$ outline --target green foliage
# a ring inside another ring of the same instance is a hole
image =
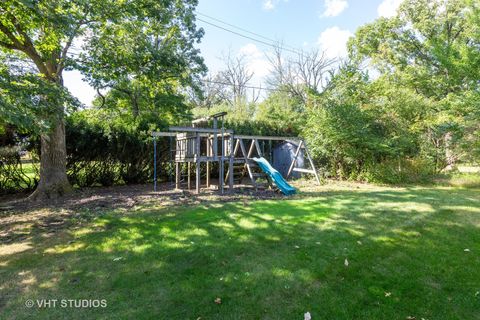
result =
[[[359,180],[377,183],[398,184],[408,184],[429,183],[433,181],[435,174],[434,164],[428,160],[419,157],[414,159],[400,158],[396,160],[392,158],[372,165],[368,167],[356,177],[352,177]]]
[[[425,165],[424,173],[433,173],[436,168],[443,167],[437,163],[442,159],[442,153],[426,154],[427,150],[433,150],[425,136],[427,130],[425,121],[432,107],[431,102],[409,88],[397,88],[390,76],[382,76],[371,82],[366,74],[350,64],[346,64],[335,74],[326,90],[320,95],[312,98],[311,106],[307,109],[308,119],[303,131],[311,150],[320,165],[324,166],[328,175],[335,177],[379,182],[396,183],[413,181],[412,179],[419,167],[410,164],[421,163]],[[387,177],[389,171],[392,177]],[[423,173],[419,176],[423,180]],[[399,162],[405,164],[399,166]]]
[[[304,120],[304,105],[302,100],[298,97],[294,97],[285,91],[280,90],[270,93],[268,97],[258,105],[255,115],[256,120],[288,132],[297,132],[299,131]]]
[[[67,173],[72,184],[83,187],[98,185],[109,186],[115,184],[145,183],[151,179],[153,167],[153,147],[151,132],[156,128],[145,121],[138,121],[134,122],[126,121],[123,117],[112,115],[109,111],[92,109],[76,113],[67,118],[66,134],[67,138]],[[167,159],[163,158],[167,156],[168,141],[159,141],[159,147],[161,151],[159,159],[160,163]]]
[[[400,15],[387,19],[381,18],[358,29],[354,38],[350,40],[349,47],[351,62],[341,66],[333,76],[324,92],[312,98],[307,109],[308,119],[304,132],[317,159],[331,176],[380,182],[396,183],[422,181],[446,168],[453,168],[458,161],[474,161],[478,159],[480,107],[479,103],[480,53],[477,48],[480,43],[478,23],[480,12],[479,5],[468,1],[407,1],[400,6]],[[378,75],[372,81],[360,66],[367,66]]]
[[[32,164],[23,163],[20,156],[21,148],[17,146],[0,146],[0,194],[11,193],[23,191],[33,190],[38,183],[38,167]]]
[[[0,121],[34,129],[48,129],[50,120],[58,121],[64,117],[64,105],[72,100],[63,86],[62,70],[75,68],[80,70],[95,88],[115,90],[108,96],[110,104],[122,103],[130,106],[134,115],[138,115],[140,108],[155,109],[158,114],[168,108],[177,111],[185,106],[179,97],[179,92],[186,87],[194,87],[194,80],[207,69],[194,44],[199,43],[204,31],[196,28],[193,11],[197,4],[196,0],[180,1],[157,1],[151,0],[131,1],[95,0],[57,1],[7,0],[0,5],[0,47],[3,51],[0,69],[0,110],[4,116]],[[79,55],[69,55],[73,41],[82,36],[82,49]]]
[[[42,135],[42,167],[39,191],[35,197],[39,197],[53,190],[69,190],[65,174],[50,174],[49,170],[64,171],[65,152],[63,122],[66,114],[70,114],[67,106],[72,99],[63,86],[63,70],[79,69],[88,81],[97,89],[103,106],[107,103],[110,107],[118,105],[129,106],[134,119],[142,112],[152,115],[182,113],[185,108],[181,94],[188,88],[197,89],[193,82],[207,69],[195,46],[203,35],[203,30],[196,27],[194,12],[198,0],[167,0],[163,1],[149,0],[126,1],[104,0],[6,0],[0,2],[0,45],[2,60],[0,67],[0,125],[12,124]],[[125,182],[144,181],[147,174],[145,160],[139,160],[146,153],[144,149],[139,149],[131,131],[116,128],[120,141],[109,141],[109,145],[128,147],[137,152],[138,159],[120,159],[118,175]],[[116,177],[112,174],[99,175],[98,170],[92,175],[84,174],[88,185],[98,178],[102,184],[112,184]],[[72,45],[80,39],[82,44],[80,52],[72,52]],[[107,172],[111,164],[108,160],[100,165],[100,172]],[[92,165],[94,161],[91,156],[77,161]],[[76,167],[72,169],[74,173],[86,170]],[[104,98],[100,90],[110,90]],[[75,152],[68,157],[75,158]],[[139,126],[140,131],[147,128]],[[111,157],[120,156],[118,152]]]
[[[350,56],[359,63],[367,62],[382,74],[381,80],[392,90],[400,91],[410,90],[422,102],[417,108],[418,117],[414,120],[408,117],[404,120],[411,122],[422,137],[421,150],[422,156],[434,162],[438,171],[449,165],[453,165],[456,161],[472,159],[478,152],[478,147],[468,150],[461,147],[467,139],[469,145],[477,145],[475,140],[478,129],[478,96],[480,73],[480,52],[478,48],[480,41],[478,23],[480,8],[476,1],[430,1],[426,0],[416,1],[409,0],[402,3],[398,16],[388,19],[381,18],[358,29],[355,37],[349,43]],[[380,97],[383,93],[372,92]],[[402,109],[399,105],[391,110]]]
[[[38,153],[36,149],[38,142],[32,136],[32,132],[25,131],[24,128],[20,128],[10,125],[0,125],[0,194],[11,193],[31,190],[37,186],[39,178]],[[27,156],[23,158],[22,155]]]
[[[143,1],[129,2],[118,5],[118,18],[122,22],[113,24],[106,19],[94,27],[95,32],[88,36],[81,57],[75,64],[82,72],[93,87],[99,90],[109,89],[108,95],[98,97],[96,104],[105,107],[128,106],[135,118],[142,112],[153,113],[158,115],[182,113],[187,107],[184,102],[184,95],[186,87],[198,91],[195,80],[206,71],[206,66],[194,45],[199,42],[203,34],[203,29],[196,29],[194,11],[197,1],[162,1],[145,0]]]
[[[15,125],[18,129],[38,133],[47,131],[56,119],[53,115],[58,115],[57,109],[61,106],[65,106],[71,110],[80,104],[75,98],[71,97],[66,89],[46,79],[40,75],[26,71],[18,66],[8,66],[7,62],[11,57],[0,54],[0,58],[5,58],[0,63],[0,115],[0,126],[11,124]]]
[[[388,150],[383,140],[383,129],[380,124],[376,123],[373,117],[366,112],[353,105],[336,104],[335,102],[331,101],[316,110],[312,110],[310,116],[303,132],[308,142],[310,149],[318,162],[324,164],[329,170],[331,175],[343,178],[347,178],[355,174],[359,174],[366,164],[371,164],[376,162],[388,154]]]
[[[328,175],[343,178],[349,178],[352,174],[359,175],[366,163],[373,163],[388,151],[383,143],[383,128],[381,124],[375,121],[375,117],[366,110],[362,109],[361,104],[363,97],[351,95],[351,92],[364,92],[367,85],[365,76],[346,65],[332,80],[328,88],[319,96],[311,98],[311,103],[307,110],[308,118],[302,132],[307,141],[309,147],[317,162],[325,167]]]
[[[152,124],[150,117],[144,117],[133,120],[131,114],[127,109],[123,112],[106,109],[87,109],[82,111],[78,111],[66,118],[67,156],[67,172],[70,182],[76,187],[107,186],[126,184],[146,183],[152,180],[153,172],[153,144],[151,132],[155,130],[165,130],[167,125],[159,121],[157,125]],[[38,184],[38,167],[26,164],[19,158],[20,151],[29,150],[31,155],[38,154],[39,142],[34,132],[21,132],[11,127],[3,128],[5,132],[0,138],[0,193],[7,193],[31,190]],[[159,180],[167,180],[172,171],[169,152],[170,146],[168,139],[158,139],[157,144],[157,152]]]

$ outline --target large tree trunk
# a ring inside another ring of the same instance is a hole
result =
[[[49,133],[45,133],[41,135],[40,175],[40,179],[39,184],[34,192],[30,197],[31,200],[54,199],[59,197],[72,190],[72,188],[67,178],[66,171],[66,153],[65,130],[65,124],[62,116],[54,125]]]

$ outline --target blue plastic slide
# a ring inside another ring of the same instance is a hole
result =
[[[265,158],[262,157],[258,158],[252,158],[259,166],[274,182],[284,195],[291,195],[296,193],[296,189],[287,183],[287,182],[277,170],[273,168],[269,162],[268,162]]]

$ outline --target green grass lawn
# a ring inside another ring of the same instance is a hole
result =
[[[351,190],[330,188],[323,191],[300,194],[293,199],[224,203],[219,201],[190,207],[161,208],[150,205],[140,205],[126,213],[120,210],[97,210],[98,218],[77,229],[65,231],[48,238],[36,237],[21,252],[4,253],[0,258],[0,318],[7,319],[302,319],[307,311],[317,319],[480,319],[480,190],[453,188],[393,188],[369,186]],[[107,299],[107,307],[84,309],[24,307],[26,299],[49,299]],[[213,302],[218,298],[222,299],[220,304]]]

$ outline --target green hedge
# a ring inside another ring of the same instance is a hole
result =
[[[130,184],[145,183],[151,180],[153,175],[153,144],[150,127],[145,123],[127,126],[115,122],[107,123],[97,120],[93,121],[87,117],[80,115],[68,117],[66,128],[67,150],[67,173],[71,183],[79,187],[94,186],[108,186],[122,184]],[[168,138],[158,140],[157,151],[159,166],[168,166],[170,148]],[[165,179],[167,175],[167,170],[159,170],[162,174],[159,179]]]
[[[35,163],[31,163],[27,161],[22,161],[20,156],[21,148],[18,146],[4,146],[0,148],[0,194],[11,193],[21,191],[33,190],[38,183],[38,165]]]

